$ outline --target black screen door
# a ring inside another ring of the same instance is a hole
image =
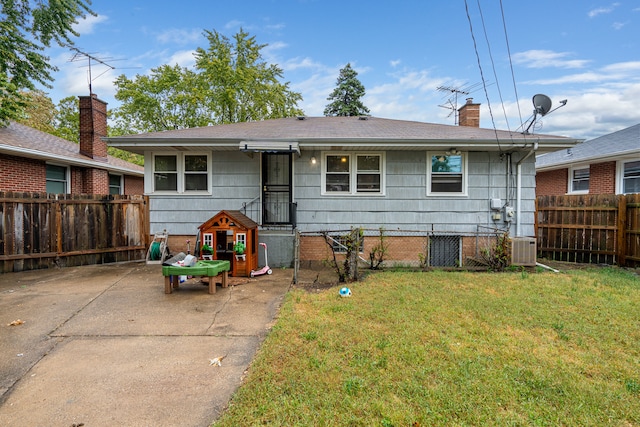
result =
[[[290,216],[292,172],[291,163],[292,156],[291,153],[263,153],[262,156],[262,222],[265,224],[289,224],[291,220]]]

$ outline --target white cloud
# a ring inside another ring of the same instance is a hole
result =
[[[591,18],[598,16],[598,15],[611,13],[614,9],[620,5],[620,3],[616,2],[617,3],[613,3],[611,6],[605,7],[601,7],[593,9],[588,12],[588,16]]]
[[[167,61],[167,64],[172,66],[177,64],[182,67],[191,68],[195,65],[195,50],[185,50],[183,51],[177,51],[172,54]]]
[[[73,25],[73,29],[82,35],[90,34],[94,32],[94,28],[99,24],[107,21],[110,18],[106,15],[99,15],[95,16],[91,15],[87,15],[84,19],[80,19],[77,24]]]
[[[192,44],[196,42],[200,39],[202,35],[202,31],[198,29],[166,29],[166,30],[156,35],[156,39],[161,43],[166,44],[177,44],[179,45]]]
[[[627,23],[615,22],[612,25],[612,26],[615,30],[619,30],[623,28],[626,24]]]
[[[548,50],[531,50],[513,54],[512,59],[514,63],[529,68],[545,68],[549,67],[558,68],[583,68],[589,64],[590,60],[573,60],[565,59],[572,54],[568,52],[556,52]]]

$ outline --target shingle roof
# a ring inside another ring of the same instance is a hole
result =
[[[586,141],[577,145],[569,150],[561,150],[537,156],[536,161],[536,169],[550,168],[577,163],[586,162],[597,159],[602,160],[635,154],[636,156],[640,157],[640,123],[627,128],[605,135]]]
[[[170,147],[205,146],[215,149],[237,148],[240,141],[262,140],[293,141],[299,142],[301,148],[310,148],[321,143],[346,145],[353,144],[382,143],[405,147],[410,144],[423,147],[425,143],[438,144],[449,147],[465,143],[472,145],[488,145],[496,147],[500,144],[506,149],[536,142],[556,149],[575,145],[579,140],[565,137],[548,135],[524,135],[520,133],[462,126],[457,126],[371,117],[310,117],[298,118],[294,117],[253,122],[238,123],[107,138],[111,145],[141,153],[145,147],[170,146]]]
[[[122,172],[142,177],[145,168],[109,155],[106,162],[98,161],[79,153],[79,145],[47,133],[12,121],[8,126],[0,129],[0,152],[22,157],[37,158],[47,160],[54,160],[65,163],[86,166],[93,166],[98,168]]]

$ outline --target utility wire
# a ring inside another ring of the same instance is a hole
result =
[[[520,122],[520,127],[524,128],[524,123],[522,119],[522,115],[519,103],[519,100],[517,88],[510,49],[508,34],[506,26],[506,22],[504,14],[503,2],[500,0],[500,7],[503,25],[503,27],[508,56],[509,60],[510,68],[514,90],[516,101]]]
[[[495,136],[498,146],[500,153],[502,153],[502,149],[500,143],[491,106],[490,100],[488,94],[486,80],[484,76],[476,41],[473,29],[472,22],[469,11],[468,4],[467,0],[464,0],[465,8],[467,17],[469,24],[471,36],[472,38],[477,61],[485,94],[494,131]]]

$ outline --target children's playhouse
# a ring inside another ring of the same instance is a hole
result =
[[[198,227],[200,240],[199,255],[201,259],[226,260],[231,262],[230,274],[235,277],[242,276],[249,277],[251,270],[258,269],[258,224],[241,212],[234,210],[223,210]],[[206,253],[208,249],[212,249],[210,253]]]

